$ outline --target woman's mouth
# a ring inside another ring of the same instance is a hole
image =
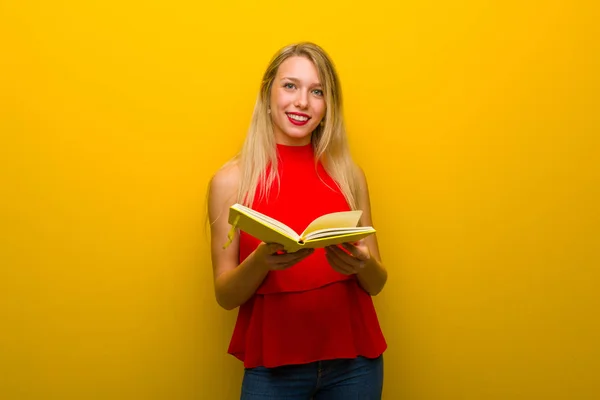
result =
[[[305,125],[311,117],[307,115],[300,113],[294,113],[288,112],[286,114],[290,122],[295,125],[300,126]]]

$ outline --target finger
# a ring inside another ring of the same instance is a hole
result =
[[[286,268],[297,263],[311,255],[315,251],[312,249],[305,249],[292,253],[287,253],[282,255],[274,254],[266,256],[266,261],[272,268],[277,269],[281,269]]]
[[[370,258],[369,254],[367,254],[360,248],[350,243],[343,243],[343,249],[337,253],[341,256],[346,255],[348,256],[353,260],[348,262],[355,266],[362,267],[364,266],[365,262],[369,260]]]
[[[330,252],[342,262],[342,263],[350,265],[353,268],[357,270],[364,266],[364,261],[352,256],[348,254],[343,250],[335,246],[330,247],[332,248],[327,248],[326,251]]]
[[[289,268],[297,264],[306,258],[311,254],[309,253],[308,253],[288,261],[283,262],[279,261],[275,264],[274,269],[282,270],[285,269]]]
[[[314,250],[313,248],[303,248],[301,249],[293,252],[289,252],[288,254],[302,256],[306,254],[311,254],[315,251]]]
[[[315,249],[303,249],[293,253],[287,253],[283,255],[278,255],[277,258],[278,256],[280,262],[284,262],[293,261],[297,259],[301,259],[306,257],[313,253]]]
[[[346,275],[350,275],[356,273],[353,268],[352,269],[349,265],[342,263],[344,262],[340,262],[339,258],[338,258],[331,253],[326,253],[326,258],[331,267],[338,272],[343,274]]]
[[[352,255],[353,256],[361,260],[367,260],[368,258],[366,254],[356,245],[351,243],[343,243],[342,246],[349,251]]]
[[[303,250],[293,254],[297,255],[296,256],[296,257],[289,261],[295,263],[296,263],[301,261],[307,258],[312,254],[314,253],[314,249],[305,249]]]
[[[308,257],[309,257],[312,252],[305,252],[303,251],[302,253],[298,252],[299,253],[294,253],[294,257],[291,257],[283,259],[281,257],[276,261],[279,263],[287,266],[291,266],[296,264],[302,261]]]
[[[267,245],[268,253],[270,254],[274,254],[278,252],[283,251],[284,247],[283,245],[276,243],[268,243]]]
[[[333,249],[329,249],[325,252],[335,264],[337,266],[347,271],[354,273],[359,269],[359,265],[355,259],[347,254],[342,250],[336,247]]]

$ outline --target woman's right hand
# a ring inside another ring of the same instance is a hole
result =
[[[254,256],[256,257],[256,261],[265,266],[270,270],[284,270],[296,264],[310,255],[314,252],[314,249],[302,249],[292,253],[281,253],[285,246],[275,243],[262,243],[255,249]]]

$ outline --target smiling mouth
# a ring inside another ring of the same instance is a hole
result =
[[[298,114],[292,113],[286,113],[287,116],[290,121],[291,122],[296,125],[303,125],[307,123],[310,118],[309,116],[305,115]]]

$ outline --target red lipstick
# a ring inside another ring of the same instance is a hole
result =
[[[293,112],[287,112],[286,114],[288,118],[289,121],[293,124],[298,126],[302,126],[306,124],[312,118],[308,115],[303,113]]]

